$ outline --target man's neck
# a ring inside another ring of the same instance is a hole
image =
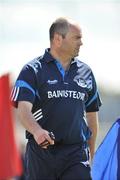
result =
[[[61,63],[62,67],[66,70],[68,70],[70,66],[71,62],[71,59],[73,58],[63,55],[65,54],[57,53],[59,52],[52,50],[54,49],[50,49],[50,53],[55,59]]]

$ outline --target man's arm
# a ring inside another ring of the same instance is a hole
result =
[[[39,145],[45,141],[46,139],[50,144],[54,144],[54,141],[50,138],[49,133],[49,132],[43,129],[35,120],[31,112],[32,108],[32,104],[29,102],[24,101],[20,101],[19,103],[18,101],[18,108],[17,112],[18,114],[18,118],[26,130],[30,132],[33,136],[35,140]],[[47,148],[45,145],[44,148]]]
[[[98,122],[98,112],[89,112],[86,114],[88,125],[89,127],[92,132],[92,135],[88,143],[89,143],[91,158],[92,161],[93,157],[95,150],[95,146],[98,130],[99,125]]]

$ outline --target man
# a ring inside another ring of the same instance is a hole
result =
[[[64,18],[58,18],[51,26],[49,31],[50,35],[50,49],[46,49],[45,54],[35,59],[24,66],[16,82],[12,95],[12,100],[18,109],[18,116],[23,125],[27,129],[26,136],[28,140],[26,151],[26,180],[48,180],[46,179],[55,180],[78,180],[91,179],[90,175],[89,156],[89,146],[90,148],[91,158],[93,157],[97,132],[98,116],[97,112],[101,104],[97,90],[96,83],[92,71],[87,65],[76,58],[78,56],[80,48],[82,44],[82,33],[80,27],[75,23]],[[52,137],[50,136],[50,132],[52,132]]]

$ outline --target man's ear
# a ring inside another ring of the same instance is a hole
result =
[[[63,39],[62,37],[63,36],[58,33],[55,33],[54,36],[54,42],[56,45],[56,46],[60,47]]]

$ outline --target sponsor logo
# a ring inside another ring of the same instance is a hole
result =
[[[85,100],[85,93],[78,92],[78,91],[64,90],[58,90],[54,91],[49,91],[47,92],[48,96],[49,99],[54,98],[68,98],[79,99],[83,101]]]

